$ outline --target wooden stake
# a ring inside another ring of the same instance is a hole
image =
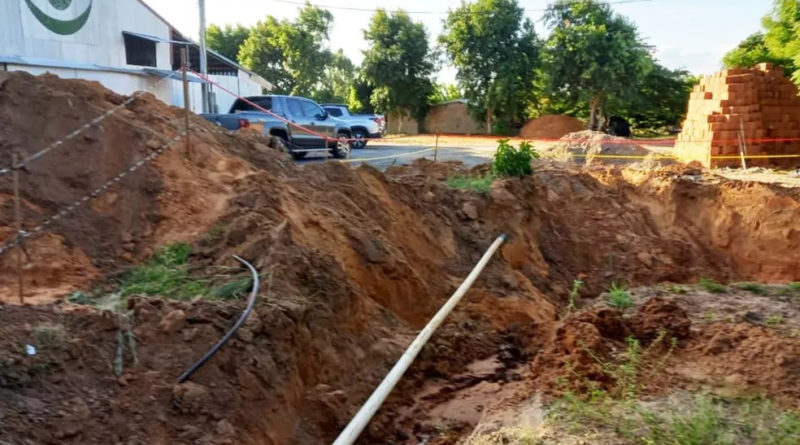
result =
[[[184,108],[185,112],[185,151],[188,158],[191,154],[190,135],[190,101],[189,92],[188,71],[189,63],[188,61],[187,50],[184,46],[181,50],[182,79],[183,83]]]
[[[439,137],[438,132],[435,136],[435,147],[434,158],[434,162],[438,162],[438,141]]]
[[[742,167],[742,169],[746,169],[746,163],[745,159],[746,153],[746,148],[743,124],[741,117],[739,117],[739,140],[740,156]]]
[[[13,184],[15,223],[15,230],[18,238],[22,233],[22,222],[19,187],[19,179],[18,158],[17,154],[12,154]],[[16,264],[18,280],[18,296],[20,305],[24,304],[23,249],[20,244],[17,249],[17,260]]]

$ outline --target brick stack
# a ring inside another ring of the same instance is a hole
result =
[[[800,100],[796,86],[784,76],[783,70],[770,64],[761,64],[751,69],[729,69],[701,79],[691,92],[686,119],[676,141],[674,152],[682,161],[700,161],[705,167],[732,166],[741,166],[740,159],[713,159],[714,156],[738,156],[740,150],[738,140],[741,121],[746,141],[746,154],[755,155],[800,154],[800,141],[774,142],[759,140],[774,138],[800,138]],[[791,166],[800,165],[800,158],[778,159],[747,159],[747,165],[776,165]]]

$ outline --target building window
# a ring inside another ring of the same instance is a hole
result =
[[[126,63],[132,65],[156,67],[157,65],[156,50],[156,42],[154,41],[127,34],[123,34],[125,46],[126,58]]]

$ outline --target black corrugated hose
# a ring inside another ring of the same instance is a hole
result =
[[[237,255],[233,255],[233,257],[248,268],[251,272],[253,276],[253,283],[250,297],[246,308],[230,331],[225,334],[206,354],[183,373],[178,379],[178,383],[182,383],[186,381],[230,339],[247,319],[254,305],[257,296],[260,283],[258,273],[254,267],[248,262]]]

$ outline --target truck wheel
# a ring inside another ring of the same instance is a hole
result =
[[[355,149],[361,149],[365,147],[367,143],[366,139],[367,137],[366,132],[360,129],[354,129],[353,132],[353,140],[351,146]]]
[[[350,153],[350,149],[349,134],[343,132],[337,133],[337,140],[335,145],[332,150],[333,156],[338,159],[345,159],[349,157]]]

